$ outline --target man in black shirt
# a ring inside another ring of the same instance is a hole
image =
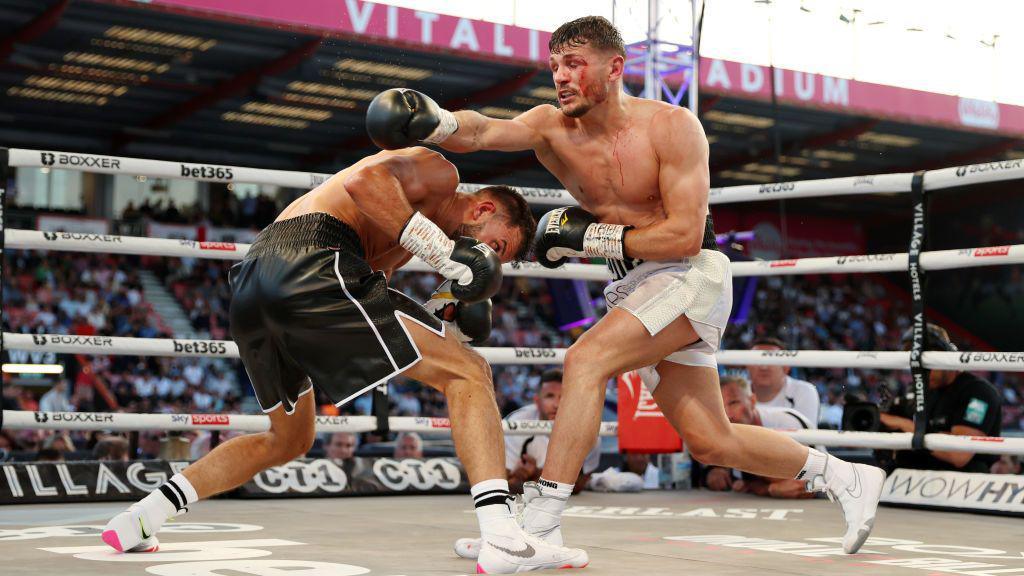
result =
[[[928,421],[927,432],[966,436],[1001,436],[1002,403],[1001,395],[991,383],[968,372],[940,370],[929,370],[928,375],[929,390],[925,408]],[[963,452],[943,451],[897,451],[896,466],[902,468],[937,470],[955,470],[965,472],[987,473],[997,456]],[[951,342],[946,330],[934,324],[928,323],[925,349],[930,350],[954,351],[958,348]],[[895,415],[882,413],[880,418],[884,426],[895,431],[913,432],[914,425],[911,419]],[[904,335],[904,347],[908,348],[910,331]]]

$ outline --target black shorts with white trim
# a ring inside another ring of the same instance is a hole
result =
[[[356,232],[343,222],[326,213],[315,213],[275,222],[260,233],[243,261],[233,266],[229,276],[232,292],[230,308],[230,330],[263,411],[269,412],[281,406],[290,414],[300,398],[314,386],[340,406],[415,364],[421,355],[397,315],[404,314],[438,334],[444,334],[441,322],[415,302],[399,292],[388,288],[384,272],[374,272],[366,261],[362,244]]]

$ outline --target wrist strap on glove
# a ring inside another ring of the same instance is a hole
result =
[[[601,257],[624,260],[624,236],[626,231],[632,228],[632,226],[602,223],[589,224],[586,230],[583,241],[583,255],[590,257]]]
[[[439,227],[420,212],[415,212],[403,229],[400,239],[400,245],[435,269],[439,269],[449,262],[455,243]]]
[[[458,122],[453,113],[442,108],[438,108],[439,124],[431,133],[428,137],[422,140],[423,143],[432,144],[438,144],[442,142],[458,130]]]

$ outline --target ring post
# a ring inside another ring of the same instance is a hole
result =
[[[920,256],[925,243],[926,219],[927,207],[923,184],[925,172],[919,172],[914,175],[911,185],[912,213],[912,227],[908,253],[908,270],[910,278],[912,301],[912,339],[910,355],[910,367],[914,389],[915,408],[914,415],[914,430],[912,442],[912,448],[917,450],[924,449],[924,437],[927,426],[925,407],[928,387],[928,372],[921,363],[925,347],[926,325],[924,297],[925,280],[924,271],[920,265]]]
[[[3,259],[6,255],[4,216],[4,211],[6,199],[6,191],[8,180],[10,174],[9,159],[9,152],[7,148],[0,148],[0,303],[3,303],[3,285],[2,280],[6,271],[4,268]],[[2,330],[0,330],[0,362],[2,364],[5,350]],[[3,377],[0,373],[0,398],[2,398],[3,390]],[[0,429],[3,429],[3,410],[0,408]],[[0,306],[0,326],[2,326],[3,315],[2,306]]]
[[[390,410],[388,392],[388,384],[386,380],[379,386],[373,389],[372,398],[372,411],[376,421],[376,428],[375,433],[385,437],[390,433],[389,418],[389,414]]]

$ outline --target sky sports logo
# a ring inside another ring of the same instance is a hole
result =
[[[199,242],[199,248],[202,250],[235,251],[237,248],[235,243],[227,242]]]
[[[1007,245],[1005,246],[1000,246],[980,248],[975,248],[973,252],[973,257],[1000,257],[1009,255],[1011,246]]]

